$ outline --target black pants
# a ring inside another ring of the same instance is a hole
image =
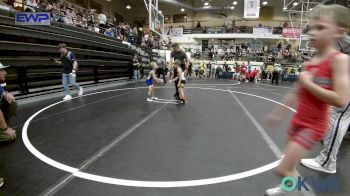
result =
[[[103,34],[105,31],[106,25],[104,24],[99,24],[99,32]]]
[[[277,86],[278,85],[279,79],[279,74],[274,74],[272,75],[271,84],[274,84],[274,80]]]
[[[157,74],[157,78],[160,78],[160,75],[162,75],[164,83],[166,83],[165,73],[164,72],[164,68],[158,68],[156,72]]]

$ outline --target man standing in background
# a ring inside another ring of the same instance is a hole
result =
[[[156,62],[158,66],[158,68],[156,72],[157,74],[157,78],[161,78],[160,77],[161,74],[164,82],[164,84],[166,84],[165,71],[165,61],[161,58],[156,61]]]
[[[139,63],[137,54],[135,54],[132,62],[133,64],[133,73],[134,79],[136,83],[139,82],[140,82],[140,63]]]
[[[62,76],[62,83],[64,87],[65,95],[66,96],[62,99],[64,100],[68,100],[72,99],[72,95],[71,97],[70,92],[69,86],[71,84],[75,89],[79,91],[77,96],[81,96],[83,93],[83,88],[79,86],[76,82],[76,74],[78,67],[77,59],[73,53],[74,52],[68,51],[67,46],[65,43],[61,43],[58,46],[60,54],[61,52],[60,60],[55,59],[55,63],[61,65],[63,65]]]
[[[180,68],[181,66],[181,71],[182,69],[184,73],[185,71],[185,76],[188,71],[189,60],[185,52],[181,51],[181,50],[178,43],[174,43],[173,45],[172,43],[172,49],[173,49],[170,55],[170,61],[173,66],[174,60],[179,60],[181,63]],[[176,93],[174,95],[175,98],[177,98],[179,97],[178,84],[179,81],[178,80],[174,82],[175,84]],[[175,74],[175,71],[174,72]]]

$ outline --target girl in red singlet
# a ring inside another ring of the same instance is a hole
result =
[[[275,170],[276,174],[282,177],[297,177],[296,165],[305,154],[309,152],[311,148],[325,136],[328,127],[329,107],[331,105],[338,107],[342,107],[347,104],[349,96],[350,83],[349,72],[349,58],[347,55],[337,52],[334,47],[337,40],[341,38],[344,32],[348,31],[350,24],[350,9],[339,5],[322,5],[313,9],[311,13],[310,30],[309,32],[311,44],[318,51],[316,56],[308,62],[304,63],[304,71],[300,74],[298,83],[295,88],[284,101],[285,105],[292,107],[296,104],[297,111],[292,119],[288,133],[288,141],[284,153],[285,154],[279,165]],[[267,119],[267,125],[274,126],[283,118],[283,114],[286,112],[286,108],[278,107]],[[285,189],[287,185],[281,184],[274,188],[266,190],[265,195],[280,195],[286,193]]]

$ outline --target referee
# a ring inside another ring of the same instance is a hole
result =
[[[174,43],[173,45],[172,43],[172,51],[170,55],[170,59],[171,65],[173,64],[175,60],[179,60],[181,63],[180,67],[185,73],[186,76],[187,72],[188,72],[189,60],[185,52],[181,51],[181,50],[178,43]],[[179,97],[179,93],[177,85],[178,85],[179,80],[178,80],[174,82],[175,84],[176,93],[174,95],[175,98],[177,98]],[[174,72],[175,74],[175,69]]]

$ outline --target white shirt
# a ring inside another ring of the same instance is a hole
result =
[[[98,15],[99,23],[102,24],[106,24],[107,20],[106,15],[104,14],[100,14]]]

